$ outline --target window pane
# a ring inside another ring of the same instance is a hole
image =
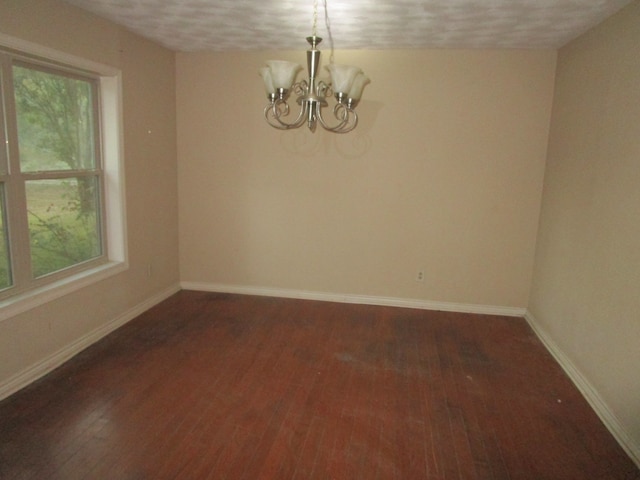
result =
[[[95,165],[92,84],[88,81],[45,72],[21,66],[14,66],[13,70],[21,171],[26,172],[64,170],[92,169]]]
[[[83,177],[60,180],[36,180],[26,182],[27,203],[32,265],[33,274],[36,278],[89,260],[102,254],[98,200],[98,182],[96,177]]]
[[[4,176],[8,174],[8,143],[6,138],[7,132],[4,115],[5,110],[4,101],[4,94],[5,88],[4,88],[2,72],[0,68],[0,175]]]
[[[6,214],[4,196],[4,185],[0,185],[0,290],[10,287],[12,284],[12,278],[11,267],[7,237]]]

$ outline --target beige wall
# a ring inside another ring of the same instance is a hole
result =
[[[560,51],[542,214],[534,269],[534,251],[554,82],[556,54],[550,51],[466,51],[336,52],[337,62],[360,64],[373,79],[359,108],[362,125],[351,135],[274,131],[262,121],[263,93],[256,72],[266,58],[283,57],[302,62],[304,45],[296,52],[188,54],[174,54],[106,22],[56,0],[5,0],[0,3],[0,32],[113,66],[123,70],[129,271],[0,323],[0,385],[178,284],[178,235],[181,281],[202,284],[300,290],[523,308],[528,306],[538,325],[608,405],[633,446],[640,445],[640,378],[635,370],[640,363],[639,276],[640,135],[640,68],[637,47],[640,43],[640,3],[636,3]],[[426,270],[424,284],[413,280],[418,269]],[[180,166],[176,164],[176,120]]]
[[[124,138],[128,240],[130,268],[126,272],[22,314],[0,322],[0,385],[34,367],[132,309],[178,284],[177,188],[175,122],[175,58],[173,53],[130,34],[112,24],[56,0],[3,0],[0,4],[0,32],[9,35],[121,69],[123,74]],[[147,279],[147,264],[152,264],[153,275]]]
[[[335,52],[336,62],[358,64],[373,79],[359,108],[360,126],[347,136],[305,130],[282,132],[268,126],[261,115],[266,99],[257,71],[268,58],[284,58],[305,63],[304,40],[298,52],[177,54],[177,77],[181,280],[206,285],[231,285],[523,308],[527,306],[543,177],[556,55],[554,51],[490,51],[440,50]],[[423,268],[427,274],[424,283],[415,282],[416,271]]]
[[[529,308],[541,328],[580,373],[613,415],[612,421],[619,423],[640,463],[640,257],[640,6],[640,2],[634,2],[609,20],[559,51],[556,87],[535,271]]]

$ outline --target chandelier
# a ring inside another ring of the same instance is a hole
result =
[[[260,69],[269,103],[264,110],[265,119],[272,127],[282,130],[299,128],[306,123],[309,129],[314,132],[318,123],[326,130],[335,133],[346,133],[351,131],[357,126],[358,118],[355,109],[361,97],[363,89],[371,81],[358,67],[331,63],[325,67],[330,73],[331,80],[328,84],[317,78],[321,53],[317,47],[323,39],[316,35],[317,15],[317,0],[315,0],[312,35],[306,39],[311,48],[307,52],[308,79],[296,82],[297,75],[302,70],[302,66],[296,63],[282,60],[270,60],[266,62],[267,66]],[[289,101],[292,91],[296,96],[296,103],[300,106],[296,120],[287,121],[290,111]],[[336,103],[333,107],[333,119],[328,123],[323,116],[323,109],[329,105],[327,100],[334,95]],[[329,26],[325,0],[325,21],[331,41],[331,32]]]

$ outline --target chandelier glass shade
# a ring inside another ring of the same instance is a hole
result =
[[[264,110],[265,119],[272,127],[282,130],[299,128],[306,123],[309,129],[314,132],[318,123],[326,130],[335,133],[346,133],[351,131],[357,126],[358,118],[355,109],[362,95],[363,89],[371,81],[358,67],[331,63],[325,67],[329,72],[331,79],[329,84],[317,78],[321,53],[316,47],[323,39],[315,35],[315,22],[313,35],[307,38],[310,48],[307,52],[308,79],[296,81],[297,74],[302,70],[302,66],[293,62],[281,60],[269,60],[260,70],[269,103]],[[335,98],[335,104],[332,109],[333,118],[328,121],[323,117],[323,108],[330,106],[328,101],[331,97]],[[293,92],[300,110],[296,117],[290,116],[290,97]],[[318,16],[316,10],[314,17]]]

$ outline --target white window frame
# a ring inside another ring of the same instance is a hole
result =
[[[103,170],[104,205],[102,206],[104,214],[103,222],[106,238],[105,253],[106,261],[100,265],[56,279],[51,282],[0,300],[0,321],[4,320],[98,282],[128,269],[124,168],[123,162],[124,158],[122,124],[122,75],[119,69],[98,63],[0,33],[0,47],[46,63],[91,73],[98,78],[100,95],[99,104],[102,166]]]

